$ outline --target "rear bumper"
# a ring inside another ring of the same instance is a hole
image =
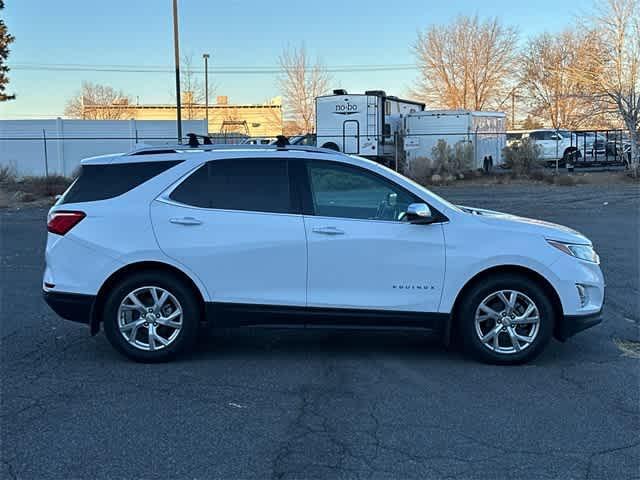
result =
[[[602,322],[602,317],[603,309],[601,308],[600,310],[591,314],[583,315],[564,315],[557,331],[557,336],[559,340],[564,341],[581,331],[592,327]]]
[[[76,322],[87,324],[90,323],[93,305],[96,297],[93,295],[78,294],[46,291],[42,291],[44,299],[51,309],[62,318]]]

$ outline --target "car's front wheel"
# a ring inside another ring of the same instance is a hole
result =
[[[465,350],[477,359],[487,363],[502,364],[520,364],[535,358],[544,348],[551,338],[555,321],[553,306],[544,289],[536,282],[524,276],[509,274],[502,274],[479,282],[470,289],[462,300],[459,310],[458,323]]]
[[[136,273],[117,284],[110,292],[104,304],[103,319],[105,334],[114,348],[131,359],[144,362],[157,362],[169,360],[179,353],[190,348],[195,341],[200,318],[200,309],[196,298],[192,290],[178,278],[165,272],[157,271]]]

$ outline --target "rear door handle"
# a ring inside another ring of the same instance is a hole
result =
[[[198,225],[202,224],[202,221],[192,217],[183,217],[181,218],[171,218],[169,221],[174,224],[185,225]]]
[[[326,226],[328,227],[320,227],[314,228],[311,230],[315,233],[329,235],[342,235],[346,232],[336,227],[330,226]]]

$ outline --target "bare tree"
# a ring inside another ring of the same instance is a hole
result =
[[[577,71],[586,71],[597,72],[602,64],[587,52],[598,42],[594,31],[568,29],[559,34],[544,33],[530,40],[524,50],[521,57],[520,86],[525,89],[532,107],[531,113],[535,116],[548,120],[554,128],[578,128],[593,120],[591,108],[592,102],[584,96],[585,84],[583,79],[571,73]]]
[[[594,70],[577,69],[573,71],[574,76],[585,84],[587,93],[603,114],[615,113],[625,126],[630,137],[631,149],[631,169],[636,178],[639,174],[640,156],[639,134],[640,122],[640,9],[638,0],[598,0],[596,4],[596,14],[588,20],[588,27],[597,33],[598,43],[594,45],[585,53],[591,57],[593,62],[600,62],[601,68]]]
[[[330,77],[323,65],[317,60],[312,66],[304,45],[297,48],[286,48],[279,57],[279,62],[282,72],[278,79],[278,82],[283,94],[287,121],[295,121],[299,128],[299,133],[307,133],[315,131],[315,98],[326,93],[329,89]]]
[[[132,98],[121,91],[117,91],[113,87],[105,85],[91,83],[86,81],[82,83],[81,90],[67,102],[65,109],[65,115],[72,118],[95,120],[114,120],[130,118],[132,114],[132,110],[128,107],[132,102]]]
[[[181,75],[180,81],[182,94],[182,105],[183,117],[188,120],[191,120],[205,117],[204,107],[205,99],[205,91],[204,84],[200,79],[193,62],[193,55],[190,54],[182,56]]]
[[[509,82],[514,75],[517,55],[515,47],[518,35],[514,28],[502,25],[497,18],[481,21],[477,15],[472,17],[460,16],[451,25],[436,25],[419,34],[417,40],[412,49],[421,73],[413,93],[431,106],[444,108],[481,110],[496,105],[507,95]]]
[[[271,132],[278,134],[284,134],[283,118],[280,98],[277,97],[268,99],[263,102],[263,105],[271,107],[265,110],[264,119],[264,126]]]
[[[531,115],[527,115],[527,116],[523,122],[521,128],[525,130],[530,130],[539,129],[543,128],[543,124],[535,118],[534,119]]]

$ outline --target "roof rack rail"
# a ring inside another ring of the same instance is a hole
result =
[[[166,154],[184,152],[190,151],[195,152],[199,152],[223,150],[254,150],[259,151],[263,150],[282,151],[300,151],[317,153],[338,154],[342,152],[331,149],[319,147],[296,145],[289,145],[279,146],[275,144],[271,145],[232,144],[205,144],[191,147],[187,144],[173,144],[169,145],[161,145],[150,147],[144,147],[136,149],[128,153],[129,156],[137,155],[160,154]]]

